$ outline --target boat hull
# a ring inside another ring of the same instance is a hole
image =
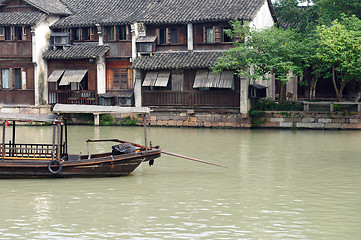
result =
[[[160,150],[156,149],[138,153],[126,154],[119,155],[103,154],[92,155],[88,160],[88,156],[83,156],[76,160],[63,161],[61,164],[61,170],[59,171],[59,165],[55,164],[51,165],[49,170],[49,165],[50,161],[37,160],[9,159],[0,160],[0,178],[58,178],[81,177],[115,177],[128,175],[132,172],[144,161],[150,161],[160,157]]]

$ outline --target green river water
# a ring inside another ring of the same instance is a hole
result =
[[[125,177],[88,179],[60,179],[0,180],[0,239],[318,239],[361,239],[361,131],[295,131],[173,128],[150,128],[147,135],[154,145],[160,145],[163,150],[181,154],[228,166],[230,168],[221,168],[164,155],[151,167],[144,163],[130,175]],[[111,127],[69,126],[69,151],[73,153],[86,152],[85,139],[119,138],[144,144],[143,129],[139,127]],[[52,142],[52,127],[24,127],[18,126],[16,142]],[[111,146],[93,144],[91,151],[111,151]]]

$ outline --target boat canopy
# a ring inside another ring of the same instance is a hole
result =
[[[125,113],[134,113],[145,114],[150,112],[150,109],[147,107],[130,107],[110,106],[88,105],[65,104],[56,104],[53,109],[54,114],[55,113],[91,113],[96,114],[96,113],[100,114],[113,113],[115,114],[120,113],[118,114]]]
[[[55,114],[32,114],[8,113],[0,113],[0,120],[15,121],[20,121],[25,122],[29,121],[36,122],[47,122],[52,123],[57,122],[61,122],[61,120],[59,116]]]

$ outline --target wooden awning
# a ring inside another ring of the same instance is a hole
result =
[[[206,70],[197,70],[195,79],[194,83],[193,88],[197,88],[206,87],[206,85],[208,77],[208,72],[210,71]]]
[[[148,72],[147,72],[146,76],[142,85],[143,86],[154,86],[157,79],[158,73],[157,71],[150,71]]]
[[[221,74],[220,80],[219,83],[219,88],[232,88],[233,86],[234,72],[232,71],[223,71]]]
[[[170,75],[170,71],[160,71],[158,74],[157,79],[155,83],[155,86],[160,87],[167,87]]]
[[[66,70],[59,84],[59,86],[63,86],[68,85],[72,82],[81,82],[88,70]]]
[[[63,74],[65,70],[54,70],[49,77],[48,76],[47,82],[56,82],[60,79]]]
[[[193,86],[193,88],[232,88],[233,84],[233,71],[226,71],[219,73],[215,73],[209,70],[198,70],[196,74],[195,80]]]

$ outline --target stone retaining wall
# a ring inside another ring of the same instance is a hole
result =
[[[162,126],[185,127],[201,127],[212,128],[210,127],[219,128],[247,128],[251,127],[251,123],[249,118],[239,113],[219,113],[215,112],[203,111],[196,112],[192,110],[165,111],[153,110],[150,114],[150,124],[153,126]]]
[[[263,122],[255,127],[270,128],[283,128],[306,129],[361,129],[361,113],[355,113],[333,112],[326,113],[322,112],[265,112],[264,116],[260,117],[257,122]]]

